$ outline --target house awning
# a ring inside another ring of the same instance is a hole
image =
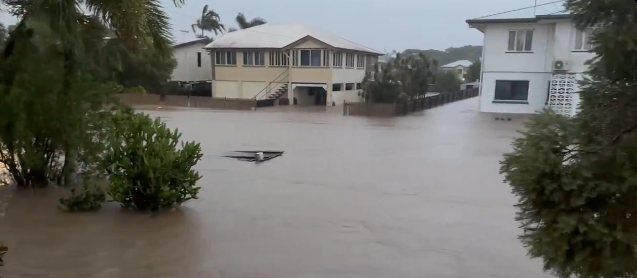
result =
[[[292,89],[296,88],[297,87],[316,87],[325,88],[323,89],[327,90],[327,85],[325,84],[321,84],[303,83],[293,83],[292,85]]]

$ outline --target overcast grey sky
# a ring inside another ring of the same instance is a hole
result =
[[[185,39],[178,30],[187,30],[192,32],[184,37],[188,40],[195,39],[190,26],[200,16],[203,6],[207,4],[221,16],[222,23],[229,27],[237,27],[234,19],[239,12],[243,12],[247,18],[261,17],[272,23],[300,23],[328,31],[355,42],[380,51],[403,50],[408,48],[444,50],[449,47],[456,47],[466,45],[482,45],[482,33],[468,27],[464,20],[534,5],[534,0],[394,0],[390,1],[368,0],[327,0],[319,1],[297,0],[235,0],[221,1],[199,0],[186,0],[186,4],[180,8],[173,7],[172,0],[162,0],[172,22],[175,39],[179,41]],[[560,3],[538,6],[536,13],[541,14],[553,13],[562,10]],[[500,16],[498,17],[531,17],[534,13],[533,8]],[[16,20],[5,14],[0,14],[0,22],[12,25]],[[537,0],[538,5],[556,0]]]

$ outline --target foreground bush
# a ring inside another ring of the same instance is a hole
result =
[[[106,201],[106,196],[103,190],[97,187],[92,188],[87,184],[85,184],[81,192],[76,191],[76,189],[71,189],[69,197],[59,199],[60,207],[63,210],[69,212],[90,212],[99,210],[101,208],[101,204]]]
[[[141,211],[153,211],[178,205],[191,199],[196,199],[200,188],[196,186],[196,182],[201,178],[198,172],[191,168],[202,158],[200,144],[192,142],[181,142],[181,148],[177,148],[182,134],[177,130],[171,131],[159,118],[153,119],[145,114],[136,114],[129,110],[124,110],[116,115],[114,120],[115,126],[112,143],[106,153],[104,160],[106,171],[109,175],[110,182],[107,191],[115,201],[120,203],[123,208]]]

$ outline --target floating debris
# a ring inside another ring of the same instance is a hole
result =
[[[283,155],[284,151],[235,151],[229,154],[223,156],[225,157],[237,159],[241,161],[252,162],[264,162]]]

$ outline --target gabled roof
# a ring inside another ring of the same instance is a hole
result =
[[[203,44],[207,44],[211,42],[211,39],[207,38],[202,38],[191,41],[174,44],[173,45],[172,47],[175,49],[175,48],[179,48],[197,44],[199,43]]]
[[[309,37],[338,49],[352,50],[374,54],[383,55],[377,51],[363,46],[327,32],[299,24],[266,24],[239,30],[225,34],[211,43],[204,47],[209,49],[220,48],[225,49],[232,48],[243,49],[266,48],[282,49],[293,44]]]
[[[468,60],[459,60],[454,62],[441,66],[441,68],[454,68],[458,66],[467,67],[469,67],[474,63]]]

